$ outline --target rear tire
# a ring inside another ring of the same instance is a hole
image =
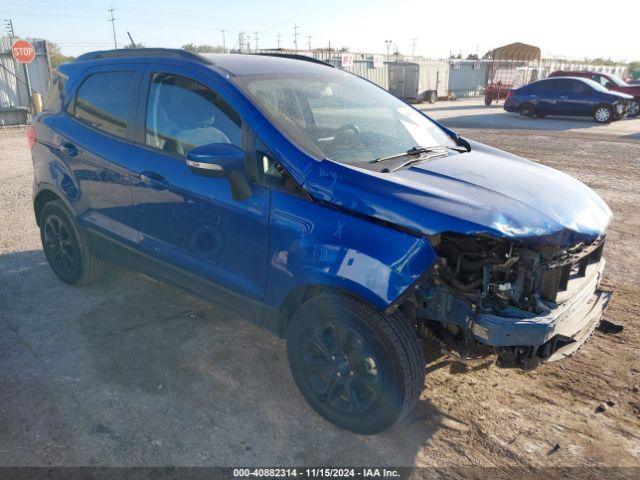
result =
[[[375,434],[385,431],[405,416],[416,405],[424,384],[425,362],[419,338],[414,326],[398,311],[389,315],[381,313],[359,299],[335,293],[326,293],[313,297],[301,305],[294,314],[287,332],[287,348],[290,367],[294,379],[304,397],[317,412],[335,425],[359,434]]]
[[[612,108],[608,105],[599,105],[594,109],[593,116],[594,120],[598,123],[602,124],[609,123],[613,120],[614,114]]]
[[[431,91],[428,95],[428,102],[432,104],[436,102],[437,100],[437,94],[435,91]]]
[[[530,103],[525,103],[519,107],[519,113],[523,116],[529,118],[534,118],[536,115],[536,111],[534,106]]]
[[[493,97],[491,95],[487,94],[485,94],[484,101],[485,106],[490,106],[493,101]]]
[[[40,219],[40,232],[44,252],[51,268],[58,278],[68,284],[77,286],[93,282],[100,278],[104,269],[104,262],[96,257],[90,252],[87,244],[78,226],[59,199],[48,203],[43,207]]]

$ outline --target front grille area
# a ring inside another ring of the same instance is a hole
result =
[[[556,303],[562,303],[571,297],[573,292],[579,289],[582,284],[598,273],[604,246],[604,238],[590,247],[583,250],[582,255],[571,255],[566,261],[543,270],[540,276],[540,293],[544,300]]]

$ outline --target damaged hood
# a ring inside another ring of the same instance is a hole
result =
[[[325,160],[318,163],[305,179],[303,186],[313,198],[367,216],[428,235],[445,232],[455,232],[465,234],[482,234],[519,240],[530,239],[540,244],[570,245],[583,241],[590,241],[602,235],[612,219],[612,213],[601,197],[588,187],[574,178],[561,172],[476,142],[470,142],[472,149],[470,153],[456,153],[430,159],[390,173],[382,173]]]

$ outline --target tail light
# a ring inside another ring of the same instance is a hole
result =
[[[28,143],[31,150],[37,142],[37,139],[36,135],[35,130],[32,125],[29,125],[27,131],[27,135]]]

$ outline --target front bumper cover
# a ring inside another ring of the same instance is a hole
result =
[[[611,297],[611,293],[598,289],[604,266],[604,259],[597,266],[597,270],[584,282],[573,296],[546,314],[524,318],[502,317],[490,314],[477,314],[473,319],[469,329],[479,342],[505,350],[509,348],[524,347],[528,350],[520,350],[520,354],[529,357],[536,356],[550,362],[564,358],[579,349],[589,337],[598,324]]]

